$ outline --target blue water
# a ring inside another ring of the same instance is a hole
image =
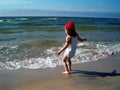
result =
[[[120,52],[120,19],[108,18],[91,18],[71,17],[0,17],[0,69],[14,69],[25,68],[34,69],[50,67],[55,67],[62,64],[61,61],[62,56],[63,55],[59,56],[56,55],[56,51],[63,45],[65,41],[65,37],[64,26],[66,22],[71,21],[71,20],[75,22],[76,26],[76,30],[78,34],[82,37],[87,38],[87,41],[82,43],[78,43],[78,47],[77,49],[76,56],[72,59],[74,63],[80,63],[84,62],[95,61],[100,59],[105,58],[112,54],[115,54]]]

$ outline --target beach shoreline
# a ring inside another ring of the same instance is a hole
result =
[[[62,74],[63,68],[63,66],[58,66],[54,68],[36,69],[27,69],[9,70],[1,70],[0,73],[0,89],[3,90],[63,90],[67,89],[72,90],[119,90],[120,88],[119,84],[120,82],[120,59],[119,61],[120,56],[119,54],[117,55],[113,55],[108,57],[108,58],[96,61],[83,63],[77,64],[72,65],[73,69],[72,74],[68,75],[66,75]]]

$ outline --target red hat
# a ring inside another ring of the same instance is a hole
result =
[[[69,21],[71,22],[66,23],[65,28],[68,29],[75,30],[75,25],[73,21]]]

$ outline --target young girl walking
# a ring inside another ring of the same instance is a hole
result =
[[[66,74],[70,74],[70,73],[72,69],[71,68],[72,62],[71,64],[71,59],[75,54],[77,46],[77,41],[83,42],[81,41],[86,41],[86,39],[80,38],[78,34],[76,33],[75,29],[75,25],[73,21],[69,21],[71,22],[66,23],[65,27],[66,37],[66,41],[64,45],[61,49],[57,51],[57,55],[59,55],[65,50],[62,60],[62,61],[65,71],[62,73]]]

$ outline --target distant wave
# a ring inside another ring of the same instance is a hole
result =
[[[29,19],[30,18],[17,18],[11,17],[13,18],[9,18],[5,17],[7,18],[2,18],[1,17],[0,22],[4,22],[11,23],[18,21],[25,21]]]
[[[41,18],[41,20],[57,20],[59,18],[54,17],[52,18]]]
[[[0,19],[0,22],[3,22],[5,20]]]
[[[98,26],[76,26],[76,29],[79,30],[120,30],[120,27],[110,27]]]

